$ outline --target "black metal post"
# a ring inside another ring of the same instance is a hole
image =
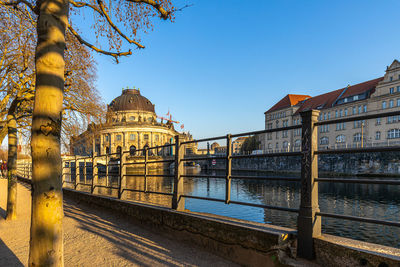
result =
[[[301,112],[302,122],[302,150],[301,173],[301,200],[298,218],[298,235],[297,256],[307,259],[314,259],[315,257],[313,238],[321,235],[321,218],[316,216],[316,212],[319,212],[318,197],[318,183],[313,180],[318,177],[318,157],[315,153],[318,145],[318,136],[317,127],[313,124],[317,122],[320,112],[317,110],[308,110],[310,111]]]

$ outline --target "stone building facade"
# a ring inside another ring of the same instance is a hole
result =
[[[71,153],[75,155],[91,155],[93,150],[98,154],[105,155],[103,154],[118,153],[122,150],[131,152],[136,155],[135,151],[147,147],[161,146],[167,144],[175,143],[174,136],[179,135],[183,141],[193,140],[190,134],[177,132],[170,121],[164,122],[157,122],[157,116],[155,112],[155,106],[145,97],[141,95],[139,90],[133,89],[125,89],[120,96],[116,98],[107,106],[106,123],[102,125],[97,125],[91,124],[85,132],[78,136],[71,139]],[[149,150],[149,155],[169,155],[173,153],[173,147],[168,148],[161,148],[154,150]],[[186,153],[190,154],[196,152],[196,144],[186,146]]]
[[[346,87],[313,97],[306,95],[295,95],[289,94],[265,112],[265,129],[270,129],[301,124],[300,112],[312,109],[320,110],[319,121],[327,121],[339,118],[373,114],[400,110],[400,63],[397,59],[387,68],[385,76],[354,85],[350,85]],[[319,149],[324,149],[354,147],[365,147],[395,145],[400,144],[400,116],[393,116],[385,118],[332,124],[320,126],[318,130],[318,139]],[[262,150],[266,152],[297,151],[301,148],[301,129],[294,130],[269,133],[259,136]]]

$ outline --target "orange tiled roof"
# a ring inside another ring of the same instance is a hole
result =
[[[373,93],[375,89],[379,82],[383,80],[383,76],[379,78],[375,79],[344,88],[333,91],[320,95],[310,98],[303,102],[300,108],[296,111],[294,115],[296,115],[300,112],[312,109],[323,109],[332,107],[338,99],[342,99],[342,98],[360,94],[369,91]]]
[[[302,95],[288,94],[272,107],[264,113],[266,113],[271,112],[285,108],[292,106],[293,106],[306,99],[311,98],[311,96],[307,95]]]

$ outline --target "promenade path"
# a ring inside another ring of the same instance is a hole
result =
[[[237,265],[203,250],[193,245],[176,241],[152,232],[129,221],[129,217],[116,215],[108,210],[97,209],[82,203],[77,203],[69,199],[64,199],[64,210],[65,216],[63,221],[64,229],[64,256],[65,266],[198,266],[237,266]],[[0,266],[27,266],[28,258],[29,242],[31,198],[30,186],[22,183],[18,183],[17,213],[18,219],[14,221],[4,221],[7,195],[7,180],[0,178]]]

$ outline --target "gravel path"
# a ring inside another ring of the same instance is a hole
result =
[[[65,266],[235,266],[237,265],[207,252],[195,246],[185,243],[180,243],[154,233],[131,223],[128,217],[123,216],[119,217],[106,210],[95,209],[82,203],[77,203],[70,200],[64,200],[64,256]],[[17,214],[18,219],[14,221],[4,221],[6,205],[7,183],[6,179],[0,179],[0,266],[27,266],[28,257],[31,201],[29,186],[22,184],[18,184]]]

